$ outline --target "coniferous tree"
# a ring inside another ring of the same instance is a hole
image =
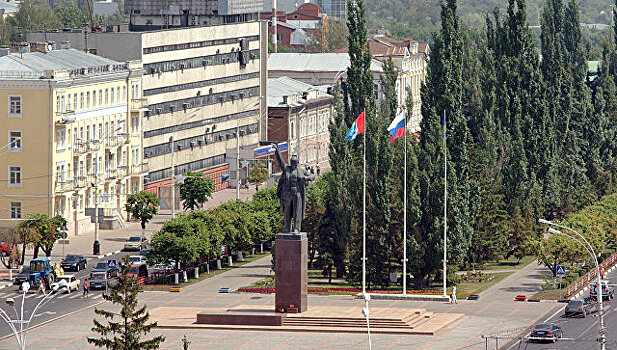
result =
[[[96,346],[114,350],[125,350],[158,349],[161,343],[165,340],[164,336],[160,335],[148,340],[142,341],[140,336],[148,334],[158,323],[149,323],[149,313],[144,305],[138,309],[138,294],[141,287],[136,277],[130,275],[131,264],[127,255],[121,262],[119,275],[116,284],[108,286],[109,294],[103,294],[104,299],[121,306],[120,313],[99,309],[95,309],[96,314],[108,320],[106,325],[95,319],[93,320],[94,324],[92,331],[100,334],[101,338],[88,337],[88,342]]]

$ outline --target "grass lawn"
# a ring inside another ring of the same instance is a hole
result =
[[[502,260],[498,262],[489,262],[480,267],[476,269],[482,271],[500,270],[519,269],[525,266],[535,260],[535,258],[531,256],[525,256],[516,264],[516,258],[512,257],[508,259]]]
[[[560,300],[564,298],[564,294],[566,290],[565,288],[560,289],[549,289],[543,290],[537,293],[530,298],[531,299],[546,300]]]
[[[505,278],[513,272],[502,272],[500,273],[491,274],[492,279],[490,281],[473,283],[469,282],[458,283],[458,296],[465,297],[471,294],[477,294],[487,289]],[[321,271],[315,270],[309,270],[309,287],[332,288],[354,288],[353,285],[344,281],[338,280],[328,283],[328,279],[321,276]],[[274,276],[270,276],[270,277],[260,280],[245,288],[270,288],[275,286],[275,281]],[[383,291],[401,291],[402,286],[398,285],[391,285]],[[430,290],[441,291],[441,285],[436,284],[425,290]],[[342,293],[333,291],[331,294],[340,294]],[[346,294],[354,294],[357,292],[349,292]],[[451,288],[447,288],[449,293]],[[411,289],[408,292],[413,293]]]
[[[245,256],[243,262],[239,262],[235,261],[232,267],[227,266],[223,266],[222,270],[210,269],[209,275],[204,272],[200,273],[199,278],[189,278],[187,283],[182,282],[177,286],[181,287],[185,287],[195,283],[197,283],[237,267],[241,266],[270,254],[269,252],[261,254],[257,253],[253,256]],[[174,285],[147,285],[143,286],[143,291],[166,291]],[[189,270],[188,274],[190,277],[193,273]],[[225,264],[226,259],[222,260]]]
[[[487,289],[495,284],[499,282],[514,272],[501,272],[499,273],[490,274],[491,277],[493,277],[490,281],[478,282],[462,282],[457,284],[457,294],[464,296],[472,294],[477,294]],[[449,288],[448,293],[449,293],[451,288]]]

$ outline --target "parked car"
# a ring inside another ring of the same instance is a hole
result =
[[[60,292],[64,292],[68,293],[78,290],[80,285],[80,280],[74,275],[62,275],[57,277],[56,282],[51,284],[51,290],[57,287]]]
[[[17,276],[16,276],[14,281],[13,284],[15,285],[19,285],[19,286],[24,282],[29,280],[30,273],[30,269],[28,266],[24,266]]]
[[[146,264],[147,260],[145,256],[139,255],[133,255],[129,257],[129,260],[130,264],[134,265],[141,264]]]
[[[590,314],[593,306],[583,299],[574,299],[570,300],[564,311],[565,313],[565,317],[576,316],[580,316],[585,317]]]
[[[82,255],[69,255],[64,259],[63,259],[61,263],[61,267],[65,270],[73,270],[78,271],[82,269],[86,269],[87,267],[87,262],[86,258]]]
[[[530,341],[537,340],[549,340],[553,342],[556,342],[558,338],[562,338],[563,334],[561,327],[553,323],[540,323],[535,326],[531,332],[530,337]]]
[[[107,262],[97,262],[93,269],[93,271],[104,271],[118,272],[118,268],[117,267],[109,268]]]
[[[174,265],[173,263],[168,263],[170,264],[157,264],[153,266],[153,272],[156,273],[170,273],[173,271]]]
[[[606,301],[614,298],[614,289],[609,283],[611,282],[608,280],[603,280],[601,281],[602,287],[602,297],[603,301]],[[592,282],[590,286],[590,299],[593,300],[597,300],[597,283],[593,282]]]
[[[91,272],[89,282],[89,288],[93,290],[96,289],[104,289],[106,290],[109,285],[113,285],[116,281],[117,271],[115,270],[107,270],[109,271],[101,270],[96,270]]]
[[[30,261],[30,270],[29,281],[30,285],[34,286],[38,286],[40,277],[48,287],[55,281],[56,276],[53,268],[48,258],[38,258]]]
[[[124,250],[127,251],[139,251],[142,249],[146,248],[147,244],[147,240],[144,236],[143,240],[141,236],[132,236],[127,240],[124,246]]]
[[[144,262],[143,264],[136,264],[132,265],[129,272],[129,276],[132,276],[140,278],[147,278],[148,276],[148,271],[147,266]]]

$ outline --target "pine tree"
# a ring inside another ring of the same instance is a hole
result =
[[[95,309],[96,314],[108,320],[106,325],[95,319],[92,331],[100,334],[101,338],[88,337],[88,342],[98,347],[104,347],[108,349],[121,350],[158,349],[161,343],[165,340],[164,336],[160,335],[148,340],[142,341],[140,336],[148,334],[158,323],[148,323],[149,315],[145,305],[138,309],[138,294],[141,287],[136,277],[130,275],[131,264],[127,255],[121,262],[117,284],[108,286],[109,294],[103,294],[103,299],[122,306],[119,313],[100,309]]]

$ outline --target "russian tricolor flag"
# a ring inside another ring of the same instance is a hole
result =
[[[405,135],[405,126],[406,120],[405,115],[405,111],[401,113],[393,120],[388,128],[388,130],[391,135],[391,145],[392,145],[395,139],[402,137]]]
[[[349,141],[354,140],[357,136],[358,135],[365,132],[365,111],[362,111],[362,112],[357,118],[352,125],[345,138],[345,140]]]

